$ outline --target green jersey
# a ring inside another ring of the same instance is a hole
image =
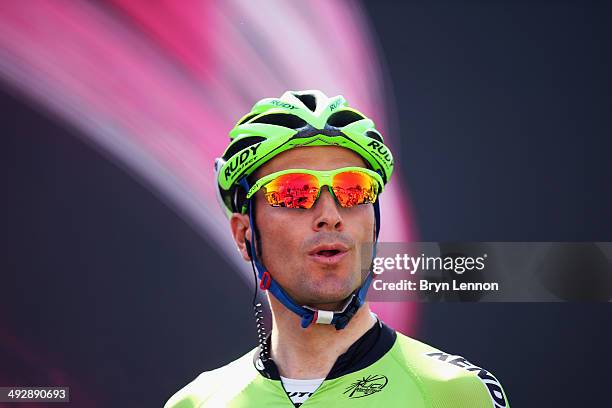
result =
[[[505,408],[510,406],[500,383],[490,372],[469,362],[465,358],[443,352],[393,330],[379,320],[375,325],[340,356],[323,382],[301,406],[305,408],[332,407],[374,407],[447,408],[458,407],[481,408]],[[164,408],[229,407],[234,408],[243,407],[290,408],[294,406],[285,390],[276,366],[271,359],[261,359],[259,347],[224,367],[203,373],[169,399]]]

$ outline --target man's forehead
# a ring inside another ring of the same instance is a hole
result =
[[[365,162],[361,156],[349,149],[338,146],[304,146],[293,148],[279,154],[259,168],[255,174],[257,179],[271,173],[287,169],[296,168],[301,168],[317,170],[332,170],[337,168],[353,166],[367,167]]]

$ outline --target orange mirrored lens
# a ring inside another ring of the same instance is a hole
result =
[[[366,204],[375,202],[378,191],[378,185],[375,179],[365,173],[354,171],[348,171],[337,174],[333,179],[333,191],[339,203],[343,207],[352,207],[361,204]]]
[[[263,187],[264,192],[267,202],[273,206],[279,207],[308,209],[312,207],[318,195],[319,190],[317,178],[313,175],[297,173],[281,175]]]

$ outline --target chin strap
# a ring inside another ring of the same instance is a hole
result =
[[[361,286],[348,297],[342,309],[338,311],[326,311],[298,305],[282,288],[274,279],[259,260],[257,256],[255,241],[255,227],[252,198],[247,201],[251,231],[251,240],[247,242],[247,250],[252,262],[255,266],[260,282],[260,289],[267,290],[275,296],[285,307],[293,312],[301,318],[301,327],[306,328],[313,323],[334,325],[337,330],[344,329],[348,323],[365,301],[370,284],[373,277],[371,269],[368,270],[368,273]],[[380,229],[380,214],[379,201],[374,202],[375,223],[374,242],[373,246],[372,263],[376,255],[377,242]],[[245,177],[238,182],[247,191],[250,189],[248,183]]]

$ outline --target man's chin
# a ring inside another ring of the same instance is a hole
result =
[[[313,304],[308,306],[314,309],[321,310],[336,312],[342,310],[347,300],[345,299],[339,302],[327,303],[319,303]]]
[[[354,291],[355,290],[346,290],[342,291],[336,291],[328,294],[324,294],[318,293],[317,296],[311,297],[308,302],[304,303],[307,306],[315,309],[333,311],[337,311],[342,310]],[[343,294],[339,295],[339,292]]]

